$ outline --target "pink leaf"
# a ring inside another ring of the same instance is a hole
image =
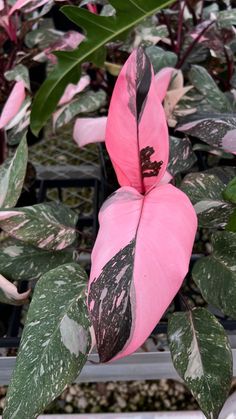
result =
[[[144,193],[160,181],[165,172],[167,164],[169,151],[169,143],[167,126],[164,111],[159,99],[156,89],[156,85],[152,67],[150,61],[141,48],[133,52],[121,71],[114,89],[109,112],[106,135],[106,146],[116,172],[120,186],[131,186],[137,189],[139,192]]]
[[[16,286],[10,282],[4,277],[0,274],[0,293],[2,302],[15,305],[21,305],[26,303],[31,292],[31,290],[29,290],[23,293],[18,293]]]
[[[167,67],[162,69],[155,75],[155,79],[157,91],[158,96],[161,102],[163,101],[166,95],[172,77],[175,71],[175,69],[173,68]]]
[[[65,90],[65,91],[61,99],[60,100],[59,105],[63,105],[66,103],[71,101],[72,100],[74,96],[82,91],[89,85],[90,81],[90,80],[89,76],[83,76],[85,77],[81,77],[81,78],[77,84],[74,84],[70,83]]]
[[[57,41],[44,51],[48,59],[54,63],[58,62],[56,56],[51,53],[54,51],[69,50],[74,49],[85,39],[84,35],[78,32],[74,31],[69,31],[64,35]]]
[[[18,81],[14,86],[7,101],[4,106],[2,112],[0,119],[0,129],[2,129],[16,116],[20,109],[24,101],[26,95],[25,94],[25,86],[23,81]]]
[[[96,5],[92,4],[88,4],[87,7],[90,12],[94,14],[97,14],[97,9]]]
[[[75,141],[79,147],[83,147],[91,143],[102,142],[105,138],[106,127],[107,123],[107,117],[100,117],[96,118],[78,118],[75,124],[73,133],[73,137]]]
[[[104,203],[99,215],[100,229],[92,254],[92,267],[89,285],[88,305],[90,310],[95,331],[98,350],[101,362],[128,355],[138,349],[150,334],[168,307],[180,287],[187,272],[197,225],[196,214],[188,198],[183,192],[171,185],[167,184],[155,187],[144,196],[132,187],[122,187]]]
[[[15,4],[12,7],[9,12],[9,15],[11,15],[17,10],[21,9],[28,4],[32,2],[32,0],[17,0]]]

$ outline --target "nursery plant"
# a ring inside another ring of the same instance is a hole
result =
[[[109,17],[98,15],[100,2],[83,1],[81,6],[90,6],[90,12],[84,8],[66,6],[62,8],[64,14],[86,31],[86,39],[80,39],[78,48],[72,51],[56,52],[57,61],[34,101],[31,117],[32,130],[37,134],[58,105],[54,120],[55,130],[82,111],[73,111],[81,106],[81,96],[73,97],[87,86],[85,67],[80,81],[80,65],[91,60],[96,68],[105,64],[108,71],[121,70],[114,88],[107,117],[76,120],[74,135],[80,145],[103,139],[120,186],[104,203],[99,214],[100,229],[92,252],[90,279],[78,263],[78,215],[62,204],[45,203],[27,207],[16,207],[24,180],[27,162],[27,142],[23,137],[13,157],[1,165],[0,188],[0,226],[5,236],[1,246],[0,300],[10,304],[22,304],[29,298],[30,292],[19,294],[16,285],[17,281],[27,280],[34,287],[3,417],[33,419],[78,376],[92,348],[96,345],[101,362],[108,362],[130,354],[141,346],[165,313],[177,293],[181,297],[183,311],[168,314],[168,339],[174,365],[208,419],[217,419],[229,391],[232,377],[232,354],[227,334],[217,318],[207,307],[207,303],[231,318],[235,318],[235,307],[236,171],[233,153],[235,153],[234,48],[235,10],[219,10],[211,3],[203,6],[203,2],[174,2],[170,9],[159,11],[167,2],[153,0],[102,2]],[[192,275],[206,302],[205,307],[193,306],[186,295],[184,278],[187,274],[192,251],[203,255],[194,265]],[[123,66],[111,61],[117,54],[117,38],[119,47],[127,57],[141,37],[143,48],[134,49]],[[3,129],[13,118],[8,101],[2,112],[0,121]],[[40,3],[17,1],[13,7],[33,7]],[[199,246],[199,237],[205,232],[208,238],[208,247]],[[103,102],[109,96],[107,81],[103,78]],[[86,108],[91,105],[91,113],[102,105],[93,106],[87,97]],[[73,98],[78,104],[64,108]],[[217,62],[217,69],[212,72],[212,61]],[[196,63],[190,69],[189,61]],[[194,243],[196,231],[198,240]]]

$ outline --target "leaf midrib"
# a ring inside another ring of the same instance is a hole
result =
[[[153,9],[149,12],[145,12],[144,15],[146,16],[142,16],[133,21],[130,25],[124,26],[119,30],[115,32],[114,32],[104,40],[102,41],[93,48],[92,48],[86,53],[85,53],[69,67],[67,71],[63,73],[63,78],[58,79],[57,81],[49,91],[48,95],[46,96],[45,97],[45,102],[49,98],[56,87],[74,68],[77,67],[80,62],[83,62],[86,57],[88,57],[98,50],[103,46],[113,39],[114,35],[116,37],[127,30],[131,28],[146,18],[154,14],[155,11],[165,7],[166,6],[170,3],[172,2],[172,0],[168,0],[161,6],[159,6]],[[44,105],[44,103],[43,102],[41,108],[41,110]]]

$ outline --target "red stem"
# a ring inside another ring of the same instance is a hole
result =
[[[186,0],[185,0],[183,6],[181,10],[181,1],[179,4],[179,11],[180,13],[178,27],[177,36],[176,53],[179,54],[181,47],[182,32],[183,28],[183,20],[184,12],[186,5]]]
[[[234,69],[234,62],[231,60],[226,47],[224,45],[224,53],[226,58],[227,66],[227,77],[226,86],[226,90],[230,90],[231,84],[231,79],[233,75]]]
[[[215,24],[215,21],[211,21],[199,34],[189,46],[186,50],[182,57],[178,62],[176,66],[177,69],[179,69],[182,67],[190,53],[191,53],[194,47],[198,42],[199,40],[202,36],[208,29],[212,24]]]

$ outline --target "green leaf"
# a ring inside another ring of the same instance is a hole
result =
[[[195,282],[198,285],[205,300],[221,310],[225,314],[230,316],[236,319],[236,234],[233,232],[226,231],[217,232],[212,235],[212,240],[213,252],[210,256],[204,257],[195,263],[192,274]]]
[[[228,223],[226,227],[226,230],[234,232],[236,232],[236,208],[233,213],[230,215]]]
[[[193,65],[189,73],[189,77],[190,81],[194,86],[204,97],[212,107],[214,109],[224,112],[231,112],[233,111],[232,107],[225,94],[219,89],[217,85],[208,72],[205,68],[197,65]]]
[[[9,208],[15,206],[21,193],[23,185],[26,172],[28,156],[28,150],[27,145],[26,138],[24,137],[17,149],[12,159],[5,161],[3,165],[0,166],[0,208]]]
[[[153,66],[154,70],[155,74],[156,73],[165,67],[175,67],[176,64],[178,59],[176,54],[172,52],[163,50],[162,48],[155,46],[151,46],[147,48],[146,47],[146,52]]]
[[[67,248],[66,250],[54,251],[44,250],[24,243],[18,240],[7,238],[9,239],[0,242],[0,259],[1,273],[7,278],[12,281],[33,280],[39,279],[43,274],[63,264],[73,262],[77,260],[77,254],[74,248]]]
[[[170,136],[170,154],[168,167],[168,171],[174,176],[180,172],[184,172],[191,168],[196,161],[196,157],[192,149],[191,143],[188,138],[181,138]]]
[[[223,192],[223,195],[224,199],[233,203],[236,204],[236,177],[230,181],[226,188]]]
[[[86,274],[77,264],[67,264],[52,270],[43,276],[36,286],[31,304],[28,313],[26,324],[24,328],[16,365],[8,391],[6,405],[3,416],[4,419],[10,419],[14,417],[18,419],[35,419],[53,399],[60,395],[66,386],[74,382],[83,367],[91,347],[91,341],[89,329],[90,325],[86,302],[85,289],[87,279]]]
[[[26,85],[28,90],[31,91],[30,86],[29,71],[27,67],[21,64],[18,64],[12,69],[4,73],[4,77],[9,81],[16,81],[16,82],[20,81],[24,81],[25,85]]]
[[[77,99],[67,104],[61,108],[55,113],[53,118],[54,122],[55,129],[57,129],[68,123],[76,116],[80,114],[92,113],[104,106],[106,103],[106,94],[102,89],[97,92],[90,91],[80,94]]]
[[[49,203],[47,204],[40,204],[29,207],[16,208],[8,211],[4,210],[0,211],[0,227],[11,236],[23,241],[23,242],[34,245],[42,249],[55,250],[61,250],[67,247],[75,241],[76,235],[75,227],[78,219],[77,214],[63,205],[58,203]]]
[[[228,202],[224,201],[222,194],[228,182],[232,177],[235,170],[234,168],[220,168],[211,169],[201,173],[192,173],[187,175],[184,179],[181,185],[181,189],[187,194],[194,205],[195,210],[198,216],[199,224],[200,227],[211,228],[215,228],[219,227],[224,228],[227,224],[230,217],[234,210],[234,205]]]
[[[229,114],[218,114],[206,112],[203,116],[202,112],[201,115],[198,114],[193,117],[186,118],[186,122],[178,124],[177,130],[198,138],[205,142],[211,146],[219,148],[232,153],[236,153],[236,119],[233,115]]]
[[[87,38],[76,50],[67,52],[63,51],[59,51],[55,53],[58,58],[58,64],[41,87],[36,96],[33,104],[31,116],[31,129],[36,136],[55,109],[58,102],[68,84],[77,82],[80,76],[81,63],[91,61],[96,64],[101,62],[100,50],[103,50],[103,61],[105,57],[104,52],[104,46],[114,40],[120,37],[144,19],[156,13],[156,11],[170,3],[170,0],[134,0],[126,0],[125,2],[118,0],[110,0],[110,4],[116,9],[116,16],[106,17],[93,14],[84,9],[79,8],[75,6],[65,6],[61,9],[65,15],[85,31]],[[99,53],[100,59],[98,60]]]
[[[0,302],[2,303],[14,305],[21,305],[26,303],[30,294],[31,290],[29,290],[23,293],[19,294],[15,285],[10,282],[5,278],[1,275],[0,276]]]
[[[226,334],[223,328],[212,314],[202,308],[197,308],[193,310],[183,313],[175,313],[170,317],[168,327],[168,337],[173,363],[177,371],[188,387],[197,401],[207,419],[217,419],[220,411],[229,393],[232,377],[232,355],[230,345]]]

